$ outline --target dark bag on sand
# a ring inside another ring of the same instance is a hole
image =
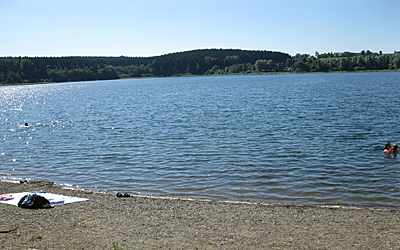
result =
[[[48,200],[44,197],[40,196],[36,194],[28,194],[21,198],[19,202],[18,201],[18,206],[24,208],[36,209],[41,208],[48,208],[52,207],[52,206]]]

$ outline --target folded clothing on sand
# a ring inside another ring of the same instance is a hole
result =
[[[1,195],[0,198],[0,200],[4,200],[5,201],[14,199],[15,198],[11,196],[13,195]]]

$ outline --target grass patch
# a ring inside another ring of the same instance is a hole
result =
[[[112,242],[113,248],[113,250],[122,250],[124,249],[120,248],[118,243],[114,242]]]
[[[43,238],[43,236],[41,235],[35,235],[31,237],[33,238],[31,239],[35,240],[39,239],[39,240]]]

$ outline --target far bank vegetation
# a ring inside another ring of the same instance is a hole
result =
[[[118,79],[140,77],[160,77],[190,75],[214,75],[237,74],[272,73],[283,72],[323,72],[377,70],[400,70],[400,53],[396,51],[392,54],[373,53],[368,50],[357,53],[349,52],[320,54],[316,52],[314,56],[307,54],[297,54],[293,56],[280,52],[230,49],[204,49],[173,53],[151,57],[127,57],[123,56],[117,57],[0,57],[0,84],[14,84],[44,82],[61,82]]]

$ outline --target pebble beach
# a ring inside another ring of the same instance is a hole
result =
[[[118,197],[114,194],[99,193],[85,190],[65,189],[50,182],[36,182],[18,183],[0,182],[0,194],[42,190],[51,193],[90,199],[87,201],[55,206],[49,209],[25,209],[15,206],[0,203],[0,243],[1,249],[400,249],[400,211],[396,209],[367,209],[336,207],[324,207],[281,204],[241,203],[186,199],[175,199],[134,196],[126,197]]]

